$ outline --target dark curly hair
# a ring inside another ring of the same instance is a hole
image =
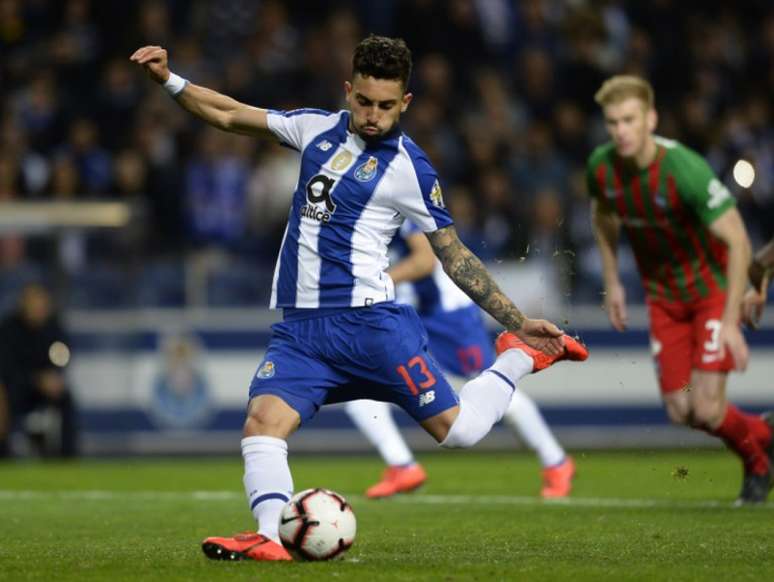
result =
[[[400,80],[405,90],[408,86],[412,65],[411,53],[404,40],[400,38],[391,38],[372,34],[360,42],[355,49],[353,57],[353,77],[358,73],[364,76],[369,76],[377,79]]]

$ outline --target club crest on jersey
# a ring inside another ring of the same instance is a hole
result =
[[[436,179],[430,193],[430,199],[433,204],[437,207],[441,208],[445,208],[445,205],[442,194],[442,190],[439,181]]]
[[[271,361],[265,361],[258,371],[256,375],[259,379],[267,379],[273,377],[275,374],[275,364]]]
[[[365,182],[372,180],[376,174],[378,163],[377,157],[370,156],[368,160],[356,168],[354,174],[355,177],[358,181]]]

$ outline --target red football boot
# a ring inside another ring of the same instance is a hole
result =
[[[570,493],[572,488],[572,481],[575,474],[575,465],[573,459],[568,456],[563,462],[558,465],[552,467],[548,467],[543,470],[543,485],[540,493],[542,497],[546,499],[567,497]]]
[[[534,373],[542,370],[561,360],[583,361],[587,359],[589,354],[587,348],[577,340],[566,334],[562,336],[564,340],[564,351],[557,355],[549,355],[537,349],[530,347],[516,335],[508,331],[504,331],[498,335],[495,344],[496,352],[498,356],[505,351],[511,349],[518,349],[522,351],[532,358],[534,363],[532,372]]]
[[[292,558],[282,545],[261,534],[250,532],[246,532],[232,537],[208,537],[202,543],[202,550],[209,559],[236,561],[246,559],[250,559],[258,561],[292,561]]]
[[[410,492],[418,488],[426,481],[427,477],[425,470],[418,463],[407,467],[388,467],[384,472],[381,481],[367,489],[366,496],[371,499],[384,498],[400,493]]]

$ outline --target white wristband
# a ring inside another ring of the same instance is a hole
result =
[[[185,87],[188,83],[187,80],[174,73],[170,72],[169,78],[167,80],[163,85],[163,88],[173,97],[178,95]]]

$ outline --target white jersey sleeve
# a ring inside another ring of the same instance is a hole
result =
[[[305,108],[289,111],[268,110],[267,115],[267,122],[269,130],[279,139],[280,143],[293,149],[302,152],[311,140],[320,134],[334,126],[339,122],[342,112],[334,113],[318,109]]]
[[[400,147],[405,155],[402,157],[408,167],[402,169],[407,183],[403,184],[400,195],[396,197],[395,203],[402,215],[416,224],[420,230],[427,233],[452,225],[453,221],[444,204],[440,183],[437,173],[430,163],[425,153],[407,136],[403,136]]]

